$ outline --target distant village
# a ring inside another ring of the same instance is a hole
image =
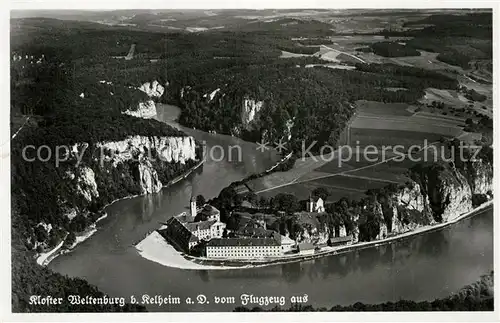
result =
[[[190,255],[217,260],[237,260],[270,259],[284,257],[290,255],[312,255],[326,247],[345,246],[353,243],[353,235],[347,235],[345,225],[338,225],[332,234],[322,239],[307,239],[301,242],[286,235],[280,234],[279,213],[286,213],[281,210],[277,215],[271,214],[240,212],[236,211],[232,212],[230,217],[238,219],[237,228],[229,229],[227,224],[221,221],[221,212],[215,207],[207,203],[197,206],[197,199],[193,196],[190,201],[189,212],[184,212],[169,219],[163,228],[158,231],[165,239],[179,251]],[[294,213],[294,215],[306,222],[317,221],[317,215],[325,212],[324,200],[320,197],[314,198],[310,197],[303,210]]]

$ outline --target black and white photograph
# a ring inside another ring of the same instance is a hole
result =
[[[10,10],[5,49],[10,86],[5,86],[5,134],[2,138],[2,170],[7,223],[2,228],[7,243],[3,256],[11,261],[5,268],[11,286],[4,291],[11,314],[148,312],[157,313],[238,313],[250,319],[265,313],[313,312],[329,321],[348,311],[372,321],[374,312],[411,312],[412,322],[428,312],[489,313],[486,317],[499,319],[494,307],[494,104],[495,100],[494,35],[498,4],[450,3],[442,8],[384,8],[314,8],[274,8],[272,1],[258,9],[241,2],[223,10],[206,2],[197,8],[138,8],[74,9],[31,6]]]

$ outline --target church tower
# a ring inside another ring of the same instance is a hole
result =
[[[309,195],[309,200],[306,204],[306,208],[307,212],[313,212],[314,210],[314,202],[311,195]]]
[[[190,215],[194,218],[196,216],[197,210],[196,199],[192,194],[190,202]]]

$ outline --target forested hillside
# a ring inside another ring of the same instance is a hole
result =
[[[86,33],[85,28],[78,31],[77,24],[65,23],[52,25],[36,20],[30,22],[37,32],[29,37],[40,37],[40,42],[36,42],[15,38],[12,49],[11,80],[11,133],[15,134],[11,142],[12,226],[13,285],[13,311],[32,312],[74,311],[76,307],[58,306],[37,306],[28,302],[31,295],[48,295],[65,298],[73,294],[89,295],[100,297],[102,293],[82,279],[64,277],[38,265],[33,258],[39,253],[48,251],[64,242],[63,248],[70,248],[75,242],[75,236],[83,232],[102,215],[101,208],[116,199],[141,193],[141,156],[131,156],[137,159],[120,163],[115,167],[111,167],[111,162],[103,162],[102,158],[111,158],[116,152],[99,148],[103,142],[118,142],[131,137],[153,138],[185,137],[184,133],[156,120],[146,120],[123,114],[126,110],[136,110],[140,104],[152,99],[136,88],[142,84],[136,81],[131,85],[100,82],[97,78],[85,76],[87,71],[80,66],[90,66],[98,56],[94,51],[103,49],[84,42],[93,40],[95,29],[87,30],[89,38],[84,37],[78,38],[78,33]],[[194,159],[183,164],[173,162],[149,167],[159,170],[158,176],[165,183],[182,173],[194,164]],[[118,306],[79,305],[75,310],[84,312],[107,311],[139,311],[145,308],[130,305]],[[107,40],[115,43],[112,32],[106,35]],[[61,41],[66,35],[71,44]],[[82,158],[78,163],[76,158],[80,153]],[[145,77],[142,82],[150,80]]]
[[[293,121],[293,127],[290,132],[292,140],[291,147],[298,149],[303,139],[307,144],[315,140],[321,144],[336,145],[341,131],[354,112],[352,104],[355,100],[363,99],[386,102],[415,102],[424,95],[424,89],[431,86],[442,89],[457,89],[458,83],[454,80],[441,74],[417,68],[389,65],[363,64],[359,63],[356,71],[329,69],[325,67],[303,68],[300,64],[290,65],[261,64],[243,68],[233,67],[212,73],[210,82],[193,82],[194,86],[178,101],[183,110],[180,121],[188,126],[225,133],[240,135],[249,140],[260,140],[262,136],[266,141],[273,142],[283,138],[287,132],[287,123]],[[245,97],[264,102],[256,126],[251,133],[245,131],[239,112]],[[212,100],[204,95],[220,88]],[[388,91],[387,87],[402,87],[410,90]]]
[[[282,311],[293,312],[310,312],[319,311],[323,312],[327,311],[336,312],[373,312],[388,311],[390,312],[403,311],[494,311],[494,305],[493,290],[494,276],[493,271],[487,274],[482,275],[478,281],[461,289],[460,291],[446,298],[436,299],[432,301],[418,301],[420,302],[402,300],[377,304],[365,304],[360,302],[347,306],[335,305],[328,309],[323,307],[319,308],[315,308],[310,305],[295,304],[286,309],[278,306],[269,310],[265,310],[260,307],[247,308],[242,306],[235,308],[234,312],[258,312],[265,311],[278,312]]]

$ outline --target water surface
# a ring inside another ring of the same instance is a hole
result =
[[[160,222],[187,209],[192,191],[208,198],[214,197],[228,184],[252,173],[263,171],[275,163],[279,158],[275,153],[269,151],[261,153],[255,149],[255,145],[229,136],[214,135],[180,127],[201,141],[206,141],[208,150],[216,145],[223,147],[239,144],[243,151],[242,160],[229,160],[215,161],[209,157],[202,170],[195,173],[186,180],[164,189],[159,193],[120,201],[106,208],[109,217],[98,223],[98,232],[70,253],[58,257],[48,265],[52,269],[65,275],[81,277],[96,285],[110,296],[123,296],[128,300],[132,295],[139,299],[143,294],[181,297],[181,305],[147,306],[149,311],[212,311],[231,310],[240,305],[239,298],[241,294],[252,294],[256,296],[286,296],[288,308],[290,297],[308,295],[308,304],[315,306],[349,305],[356,302],[377,303],[402,299],[415,300],[431,300],[448,295],[493,269],[493,210],[489,209],[444,229],[388,245],[361,250],[338,256],[331,256],[309,261],[249,269],[207,271],[185,270],[166,267],[140,257],[133,245],[140,240],[149,232],[158,228]],[[159,114],[158,118],[178,127],[174,120],[179,111],[167,105]],[[200,294],[205,294],[210,304],[184,304],[185,297],[195,298]],[[213,296],[234,296],[237,304],[214,304]]]

